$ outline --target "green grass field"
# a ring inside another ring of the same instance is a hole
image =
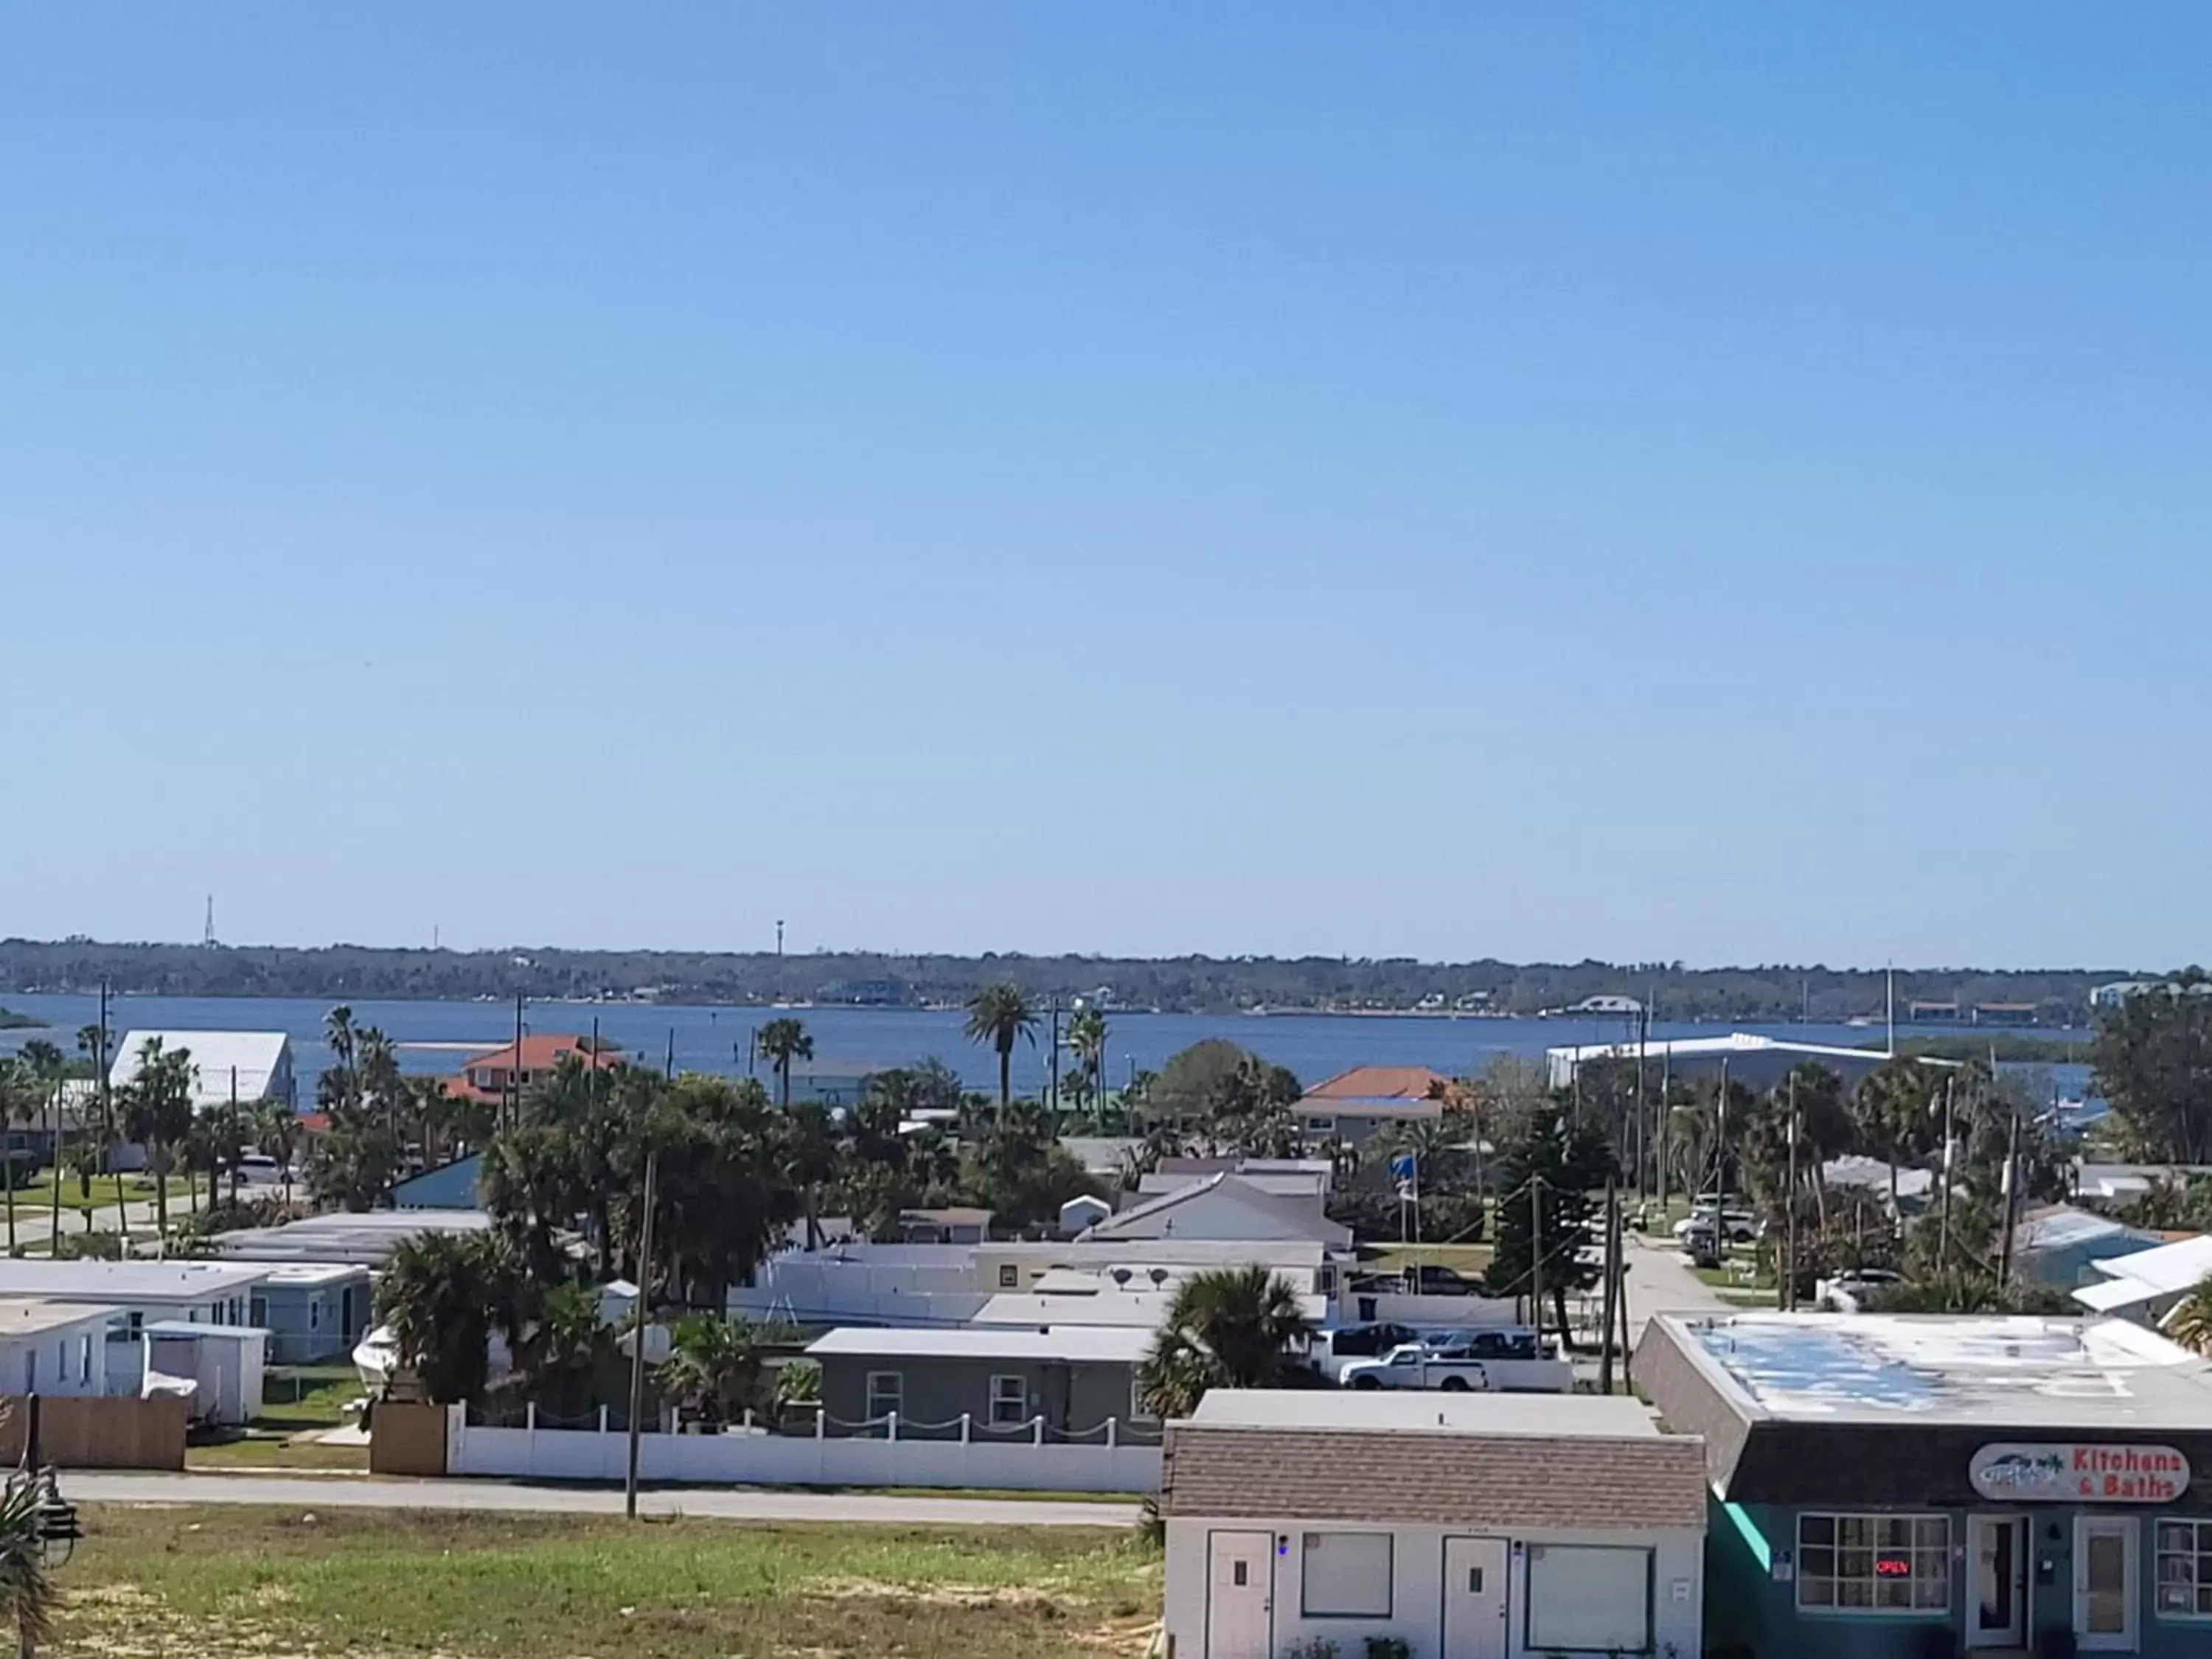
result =
[[[705,1522],[325,1511],[309,1521],[297,1510],[93,1507],[86,1511],[88,1537],[60,1576],[69,1599],[53,1652],[137,1659],[304,1659],[307,1655],[452,1659],[775,1659],[802,1654],[814,1659],[1092,1659],[1141,1653],[1158,1614],[1158,1557],[1124,1529],[911,1529],[863,1526],[754,1527]]]

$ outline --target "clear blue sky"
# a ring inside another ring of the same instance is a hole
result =
[[[229,939],[759,947],[854,946],[2161,966],[2207,955],[2205,632],[2212,588],[2212,15],[2203,8],[1344,5],[559,5],[17,6],[0,19],[0,933],[196,938],[206,892]]]

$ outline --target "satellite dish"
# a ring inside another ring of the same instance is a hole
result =
[[[1126,1267],[1117,1267],[1111,1270],[1111,1277],[1117,1285],[1126,1285],[1133,1276],[1131,1270]]]

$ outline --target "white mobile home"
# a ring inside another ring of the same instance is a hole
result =
[[[1176,1659],[1262,1659],[1322,1641],[1357,1656],[1370,1638],[1395,1638],[1423,1659],[1506,1659],[1560,1653],[1699,1653],[1707,1494],[1701,1441],[1662,1432],[1647,1409],[1628,1397],[1364,1395],[1230,1390],[1209,1393],[1193,1418],[1169,1425],[1160,1508],[1166,1528],[1165,1634]]]
[[[112,1307],[9,1297],[0,1299],[0,1395],[40,1395],[66,1396],[100,1395],[108,1393],[106,1355],[108,1334],[121,1320],[120,1310]]]
[[[266,1266],[194,1261],[56,1261],[0,1258],[0,1298],[22,1298],[112,1307],[122,1317],[118,1334],[134,1336],[146,1322],[165,1319],[199,1324],[246,1323],[252,1293],[269,1275]]]

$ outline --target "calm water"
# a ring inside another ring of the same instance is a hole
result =
[[[1401,1017],[1187,1015],[1118,1012],[1109,1014],[1108,1071],[1118,1081],[1133,1066],[1157,1070],[1170,1055],[1206,1037],[1226,1037],[1294,1072],[1308,1085],[1358,1064],[1422,1065],[1453,1075],[1478,1070],[1496,1054],[1537,1058],[1549,1047],[1633,1039],[1633,1026],[1618,1018],[1494,1019]],[[525,1012],[528,1031],[590,1033],[596,1019],[601,1037],[657,1066],[672,1048],[678,1069],[744,1074],[751,1032],[785,1012],[803,1020],[814,1040],[817,1063],[884,1066],[935,1057],[953,1067],[973,1089],[996,1090],[996,1054],[964,1040],[959,1012],[826,1006],[792,1010],[665,1006],[532,1003]],[[312,999],[202,999],[130,995],[111,1000],[113,1029],[283,1030],[292,1038],[301,1102],[308,1101],[330,1055],[321,1034],[329,1001]],[[400,1044],[403,1064],[409,1072],[451,1073],[462,1068],[463,1054],[406,1044],[503,1043],[514,1036],[513,1004],[413,1000],[352,1003],[357,1024],[379,1027]],[[0,1032],[0,1052],[40,1035],[73,1051],[76,1030],[99,1017],[96,997],[9,994],[0,1003],[51,1021],[49,1032]],[[1880,1037],[1878,1029],[1805,1024],[1694,1024],[1657,1023],[1652,1037],[1716,1036],[1732,1030],[1851,1048]],[[1013,1068],[1016,1090],[1036,1091],[1047,1074],[1046,1032],[1041,1025],[1037,1045],[1017,1048]],[[2081,1067],[2051,1068],[2067,1093],[2080,1093]],[[2038,1032],[2083,1039],[2087,1032]]]

